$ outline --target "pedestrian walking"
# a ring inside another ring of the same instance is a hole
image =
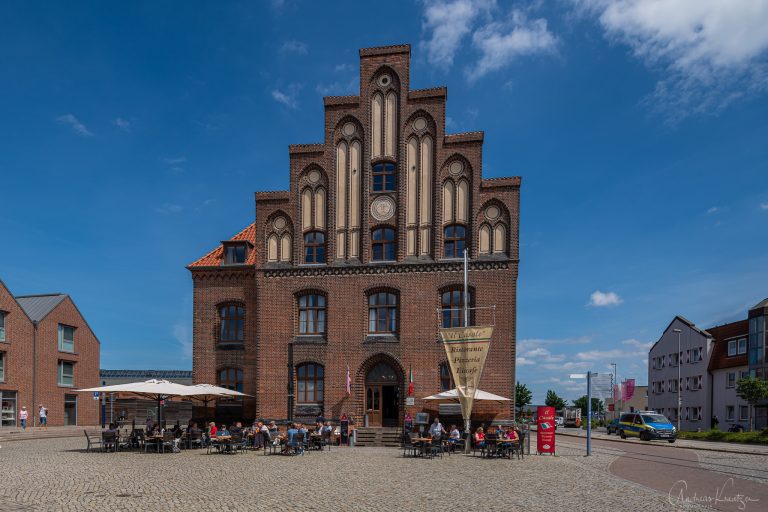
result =
[[[39,426],[42,427],[47,430],[47,415],[48,411],[47,408],[45,408],[43,404],[40,404],[39,409]]]
[[[21,410],[19,413],[19,418],[22,430],[25,430],[26,428],[28,416],[28,412],[26,408],[26,406],[22,406]]]

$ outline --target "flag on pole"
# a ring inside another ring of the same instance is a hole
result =
[[[347,367],[346,382],[346,391],[347,395],[351,395],[351,378],[350,373],[349,366]]]
[[[414,394],[414,390],[413,377],[412,367],[411,366],[409,373],[409,380],[408,395],[411,396]]]
[[[613,402],[616,403],[620,401],[621,397],[621,385],[617,383],[617,384],[614,385],[614,398]]]
[[[628,379],[624,381],[623,392],[623,400],[626,401],[631,400],[634,395],[635,383],[635,379]]]

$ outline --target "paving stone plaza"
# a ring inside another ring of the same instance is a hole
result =
[[[250,452],[233,455],[206,454],[205,450],[184,451],[180,454],[108,453],[84,453],[84,438],[6,442],[0,450],[0,511],[20,510],[69,511],[92,510],[129,511],[149,510],[222,511],[261,510],[505,510],[609,510],[624,502],[639,510],[672,510],[666,496],[611,475],[606,468],[616,457],[606,449],[587,459],[577,446],[561,445],[559,457],[529,456],[522,460],[489,460],[457,454],[434,460],[402,458],[402,451],[392,448],[335,448],[328,452],[289,457]],[[685,509],[704,509],[692,506]]]

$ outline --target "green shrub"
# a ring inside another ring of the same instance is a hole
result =
[[[768,428],[761,431],[749,432],[727,432],[715,429],[707,431],[697,432],[680,431],[677,436],[681,439],[687,439],[736,443],[763,444],[768,444]]]

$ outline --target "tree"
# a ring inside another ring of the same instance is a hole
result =
[[[530,405],[532,401],[532,394],[525,384],[522,384],[518,382],[516,383],[515,394],[515,406],[518,411],[521,412],[525,406]]]
[[[581,409],[582,414],[586,414],[587,410],[587,396],[585,395],[573,401],[574,406]],[[592,397],[592,412],[602,412],[604,408],[602,400]]]
[[[736,390],[737,396],[748,402],[750,406],[749,411],[749,431],[753,430],[753,410],[755,405],[768,397],[768,381],[750,376],[741,379],[738,381]]]
[[[545,401],[545,405],[550,407],[554,407],[556,411],[560,411],[561,409],[565,408],[566,404],[564,399],[559,396],[554,390],[548,390]]]

